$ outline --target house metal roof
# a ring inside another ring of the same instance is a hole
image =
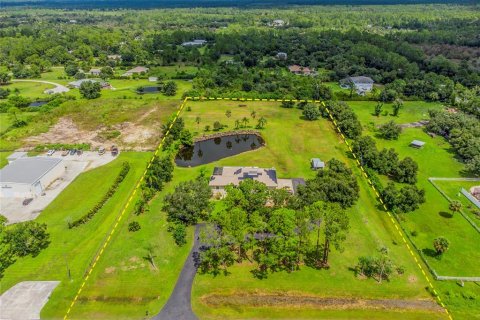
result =
[[[61,163],[63,159],[57,158],[35,157],[19,158],[0,170],[0,184],[7,183],[32,184],[36,182],[55,167]]]
[[[312,158],[311,161],[313,167],[316,168],[321,168],[325,167],[325,163],[318,158]]]
[[[251,179],[256,180],[263,183],[268,187],[277,187],[278,183],[277,181],[276,170],[272,168],[244,167],[216,167],[210,179],[209,186],[219,186],[223,187],[231,184],[235,185],[239,185],[240,182],[246,179]]]
[[[358,84],[372,84],[375,82],[370,77],[364,76],[357,76],[355,77],[348,77],[342,80],[344,82],[352,81],[353,83]]]
[[[411,145],[417,146],[421,147],[421,146],[425,145],[425,142],[418,140],[413,140],[411,143]]]

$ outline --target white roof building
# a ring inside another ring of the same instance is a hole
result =
[[[10,163],[18,159],[27,157],[27,152],[18,152],[18,151],[13,153],[7,157],[8,162]]]
[[[7,166],[0,170],[0,197],[32,198],[41,195],[50,184],[64,174],[65,168],[62,164],[62,159],[58,158],[36,157],[27,157],[17,159],[8,164]]]

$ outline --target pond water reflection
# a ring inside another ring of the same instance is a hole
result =
[[[185,167],[191,167],[209,163],[248,151],[258,149],[264,145],[264,140],[259,136],[255,134],[233,134],[228,136],[217,137],[201,141],[195,142],[192,147],[185,147],[180,150],[176,157],[175,161],[178,166]]]

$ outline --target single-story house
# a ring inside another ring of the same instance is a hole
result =
[[[32,198],[41,195],[48,186],[57,179],[61,177],[65,172],[62,159],[53,157],[49,158],[45,157],[28,157],[18,159],[10,163],[0,171],[0,197]]]
[[[311,168],[315,170],[321,169],[325,168],[325,163],[318,158],[312,158],[310,162],[311,164]]]
[[[111,55],[107,55],[107,59],[112,60],[121,60],[122,58],[122,56],[117,54],[113,54]]]
[[[374,81],[370,77],[362,76],[359,76],[355,77],[348,77],[341,80],[340,81],[340,87],[344,89],[349,89],[351,84],[353,84],[357,94],[361,95],[365,95],[365,93],[370,92],[373,88]]]
[[[27,152],[18,152],[18,151],[13,153],[7,157],[8,162],[11,163],[16,160],[27,157]]]
[[[101,70],[96,68],[92,68],[88,73],[91,75],[98,76],[100,75],[101,71]]]
[[[288,67],[289,71],[297,75],[313,75],[315,74],[314,70],[311,69],[307,67],[303,67],[298,65],[292,65]]]
[[[149,68],[141,66],[138,66],[136,67],[125,72],[125,73],[121,75],[125,77],[132,76],[133,74],[137,74],[146,73],[149,71]]]
[[[207,40],[201,39],[196,39],[192,41],[183,42],[182,45],[183,46],[185,47],[190,46],[201,46],[206,44],[207,42]]]
[[[92,82],[94,83],[99,82],[102,88],[103,89],[107,89],[111,88],[111,85],[109,83],[92,79],[81,79],[69,83],[69,86],[73,88],[80,88],[81,84],[85,82]]]
[[[282,27],[286,25],[285,21],[280,19],[277,19],[272,21],[271,26],[276,27]]]
[[[422,148],[425,144],[425,142],[418,140],[413,140],[410,144],[411,147],[418,148]]]
[[[150,82],[157,82],[158,81],[158,77],[149,77],[148,80]]]
[[[305,184],[304,180],[300,178],[292,179],[278,179],[275,168],[242,167],[241,167],[215,167],[212,175],[210,178],[209,185],[212,189],[213,193],[222,195],[222,196],[226,194],[225,188],[230,185],[238,186],[240,182],[248,179],[252,179],[264,183],[268,188],[277,189],[285,188],[292,193],[296,192],[298,185]]]
[[[279,60],[287,60],[288,55],[286,54],[288,53],[283,52],[279,52],[276,54],[276,58]]]

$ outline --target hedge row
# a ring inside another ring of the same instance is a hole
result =
[[[72,222],[69,222],[68,225],[69,229],[79,226],[87,222],[94,217],[94,216],[103,206],[114,194],[118,188],[120,184],[124,179],[128,173],[130,169],[130,165],[127,161],[122,164],[122,169],[112,185],[107,192],[103,197],[88,213],[84,215],[80,218]]]

